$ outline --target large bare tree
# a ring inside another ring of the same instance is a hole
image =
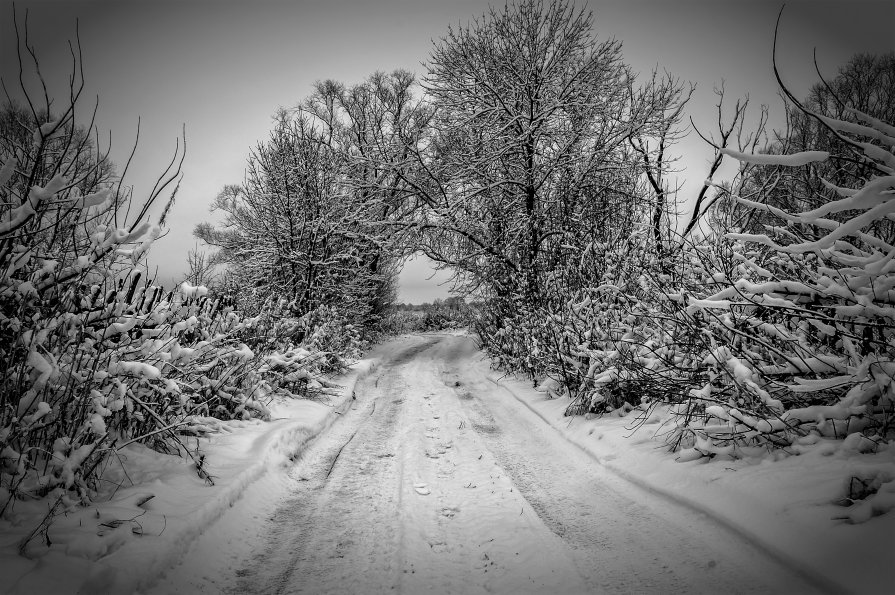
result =
[[[593,242],[615,241],[628,235],[645,198],[640,180],[645,168],[628,140],[661,132],[673,102],[682,100],[678,84],[670,78],[654,83],[650,92],[633,92],[634,76],[622,60],[620,42],[594,38],[592,14],[564,2],[525,1],[491,9],[482,18],[450,31],[433,48],[423,86],[435,113],[427,130],[412,149],[415,166],[397,175],[416,193],[425,207],[418,214],[419,246],[434,260],[458,271],[467,288],[500,296],[517,295],[532,303],[543,295],[545,280],[551,271],[576,258]]]

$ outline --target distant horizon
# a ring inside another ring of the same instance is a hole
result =
[[[398,293],[397,302],[414,304],[431,303],[436,299],[444,299],[451,296],[450,289],[450,272],[434,270],[434,264],[425,255],[417,254],[405,262],[398,279]]]
[[[451,291],[450,272],[435,270],[434,265],[427,257],[421,254],[417,254],[408,258],[399,274],[399,284],[396,302],[413,305],[419,305],[430,304],[439,299],[443,300],[455,296]],[[153,270],[148,270],[148,279],[156,278],[156,284],[168,290],[175,289],[183,280],[175,279],[164,280],[158,279]]]

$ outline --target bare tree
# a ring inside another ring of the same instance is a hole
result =
[[[790,212],[813,209],[838,198],[833,188],[858,184],[879,173],[878,166],[864,155],[860,147],[828,127],[827,120],[838,120],[858,125],[867,123],[860,119],[869,117],[886,122],[895,118],[895,52],[877,56],[859,54],[851,58],[838,72],[837,76],[828,81],[823,79],[812,87],[807,96],[801,100],[785,96],[786,128],[775,133],[774,140],[764,151],[771,154],[784,154],[810,150],[821,150],[832,154],[829,160],[796,168],[774,166],[748,167],[749,173],[743,176],[740,194],[746,196],[761,196],[763,202]],[[744,229],[759,231],[767,224],[779,224],[781,220],[764,212],[740,208],[733,210]],[[874,224],[889,241],[895,238],[895,227],[887,221],[879,221]],[[802,225],[799,231],[809,237],[818,230]],[[870,138],[865,141],[880,147],[883,143],[879,138]],[[843,219],[843,215],[833,214],[833,218]]]
[[[211,286],[220,276],[216,269],[216,262],[215,255],[200,250],[197,245],[187,253],[187,262],[188,270],[183,280],[194,286]]]
[[[431,124],[412,149],[413,168],[397,174],[418,196],[424,207],[418,214],[419,244],[430,258],[459,272],[469,291],[482,290],[501,297],[516,293],[532,304],[545,291],[545,279],[555,268],[578,258],[590,243],[623,239],[635,223],[642,196],[638,177],[644,171],[627,139],[642,139],[664,126],[670,104],[681,99],[680,87],[671,79],[655,85],[652,93],[632,93],[633,75],[622,61],[620,42],[595,40],[592,31],[592,15],[565,2],[546,3],[535,0],[525,0],[517,4],[492,9],[479,20],[450,31],[433,49],[429,62],[430,71],[423,84],[435,112]]]

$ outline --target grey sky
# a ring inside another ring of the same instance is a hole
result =
[[[88,97],[99,95],[99,129],[112,132],[113,158],[121,167],[132,144],[138,115],[142,118],[142,131],[133,174],[128,176],[139,197],[145,195],[171,156],[183,123],[186,127],[188,149],[183,183],[170,221],[169,234],[154,247],[149,259],[166,281],[185,270],[186,252],[196,244],[190,232],[197,222],[209,219],[208,205],[224,184],[241,182],[248,149],[268,134],[276,107],[294,105],[309,93],[313,81],[328,78],[357,83],[376,70],[408,69],[422,75],[432,39],[442,37],[448,25],[466,22],[487,10],[486,0],[252,1],[21,0],[16,4],[20,17],[29,9],[29,31],[38,51],[45,78],[53,85],[65,84],[69,72],[66,40],[74,37],[75,19],[79,19]],[[771,67],[772,31],[781,2],[761,0],[612,0],[589,2],[598,38],[620,38],[626,61],[645,76],[655,65],[699,86],[688,110],[700,127],[708,129],[714,117],[714,87],[724,79],[731,100],[748,92],[754,104],[771,103],[772,116],[781,114]],[[780,30],[779,63],[784,78],[801,97],[814,82],[813,49],[824,74],[832,74],[855,52],[879,53],[895,49],[891,27],[895,19],[895,1],[789,1]],[[0,0],[0,75],[8,85],[17,78],[11,0]],[[419,302],[446,295],[446,289],[424,279],[430,271],[418,262],[402,274],[400,301]],[[680,144],[690,181],[684,192],[704,179],[711,152],[693,137]]]

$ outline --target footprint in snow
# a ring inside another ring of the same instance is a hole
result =
[[[414,484],[415,491],[420,495],[428,495],[431,493],[427,486],[427,484],[423,483],[418,483]]]

